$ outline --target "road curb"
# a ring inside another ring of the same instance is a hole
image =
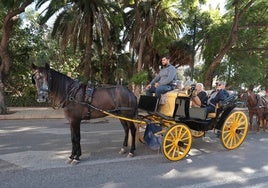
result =
[[[4,115],[0,115],[0,120],[10,120],[29,119],[60,119],[65,118],[64,115],[63,110],[61,109],[54,109],[50,107],[9,107],[8,110],[8,114]]]

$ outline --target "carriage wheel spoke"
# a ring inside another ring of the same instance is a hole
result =
[[[166,133],[163,139],[162,146],[162,150],[164,154],[169,160],[176,161],[181,159],[186,156],[190,149],[192,142],[192,136],[189,128],[184,124],[176,124],[169,128],[169,129]]]
[[[225,121],[222,128],[222,136],[221,134],[222,142],[223,146],[228,149],[234,149],[241,145],[244,140],[245,139],[248,128],[248,123],[247,118],[244,112],[238,111],[237,111],[230,114]]]

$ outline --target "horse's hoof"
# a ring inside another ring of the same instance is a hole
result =
[[[74,159],[73,159],[71,163],[71,165],[76,165],[80,163],[80,160]]]
[[[135,156],[134,155],[133,153],[129,153],[127,157],[127,158],[131,158]]]
[[[121,148],[119,152],[120,155],[121,153],[121,155],[126,153],[126,150],[123,148]]]
[[[67,164],[71,164],[73,160],[72,158],[68,158],[65,163]]]

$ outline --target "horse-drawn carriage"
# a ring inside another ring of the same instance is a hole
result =
[[[128,145],[129,131],[132,135],[131,144],[128,156],[133,156],[135,148],[136,129],[145,127],[146,131],[151,126],[155,127],[153,134],[160,141],[163,153],[167,159],[174,161],[180,160],[186,156],[191,149],[193,137],[201,137],[209,130],[216,129],[219,136],[224,147],[228,149],[234,149],[240,146],[243,142],[246,136],[248,129],[248,123],[247,116],[241,111],[233,111],[235,107],[235,96],[231,95],[227,100],[217,106],[215,113],[207,114],[205,108],[190,108],[190,94],[172,91],[164,103],[159,101],[156,97],[140,96],[139,103],[131,91],[121,85],[113,86],[105,86],[90,88],[86,85],[74,80],[67,76],[52,69],[47,65],[43,67],[32,65],[34,72],[32,79],[37,88],[38,94],[37,99],[40,101],[46,101],[49,97],[52,102],[59,107],[63,108],[66,117],[70,123],[72,150],[67,162],[72,164],[76,164],[80,161],[80,157],[82,153],[80,143],[81,138],[80,131],[80,124],[82,119],[91,119],[103,117],[108,115],[119,119],[124,129],[125,135],[122,147],[120,151],[121,154],[125,153]],[[144,115],[137,113],[137,109],[145,110],[148,114]],[[139,140],[146,140],[146,136],[139,134]]]
[[[191,148],[193,137],[200,137],[205,135],[206,131],[215,130],[216,134],[220,137],[222,145],[226,148],[231,150],[240,146],[243,142],[247,134],[248,128],[248,122],[247,117],[244,112],[233,110],[236,106],[236,96],[232,95],[225,101],[220,104],[218,104],[215,112],[207,114],[206,108],[191,107],[190,94],[174,91],[167,93],[167,101],[163,104],[159,104],[158,98],[147,96],[141,96],[139,103],[139,108],[148,112],[148,114],[144,116],[140,115],[140,119],[146,120],[147,124],[154,124],[163,127],[157,132],[155,132],[155,136],[162,137],[161,148],[163,153],[167,159],[174,161],[180,160],[187,155]],[[144,125],[138,124],[138,127]],[[140,139],[142,139],[142,135],[140,135]]]

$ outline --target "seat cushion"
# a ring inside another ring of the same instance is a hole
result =
[[[209,113],[207,116],[207,118],[215,118],[216,117],[216,113]]]

